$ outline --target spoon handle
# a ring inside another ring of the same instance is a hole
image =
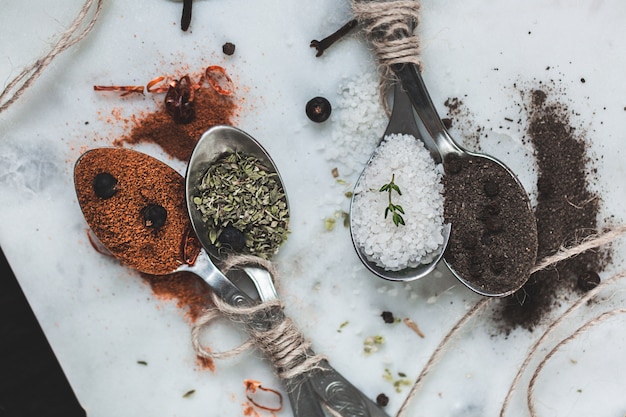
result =
[[[459,155],[465,152],[452,138],[449,134],[437,112],[419,71],[415,65],[411,64],[397,64],[392,67],[394,71],[404,87],[426,131],[435,144],[439,151],[442,160],[449,154],[455,154]]]
[[[378,405],[352,384],[338,372],[324,359],[316,369],[307,372],[305,384],[309,384],[312,390],[326,406],[339,415],[349,417],[389,417]]]
[[[380,408],[330,366],[324,359],[319,365],[292,378],[283,379],[293,411],[294,417],[326,417],[322,403],[342,416],[367,417],[388,417]],[[236,307],[250,307],[257,303],[234,284],[217,269],[203,249],[194,266],[180,269],[190,271],[202,277],[218,296],[227,303]],[[242,324],[250,331],[266,331],[285,319],[284,312],[279,308],[272,308],[268,310],[262,310],[248,316]],[[269,286],[272,291],[263,291],[260,295],[268,301],[275,299],[275,293],[269,275],[256,275],[259,282],[254,284],[263,284],[262,288]],[[307,356],[315,356],[314,352],[308,348]]]

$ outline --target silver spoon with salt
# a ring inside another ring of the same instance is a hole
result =
[[[409,281],[421,278],[432,272],[443,257],[450,234],[450,225],[446,224],[441,226],[442,243],[430,255],[427,261],[414,267],[406,267],[399,270],[386,269],[385,266],[369,257],[363,244],[355,234],[356,225],[355,220],[355,199],[359,198],[357,190],[364,179],[372,161],[375,157],[375,152],[357,180],[351,200],[350,211],[350,228],[353,245],[359,258],[365,267],[377,276],[390,281]],[[418,142],[421,138],[409,98],[399,81],[394,86],[393,105],[389,123],[380,141],[393,134],[404,134],[413,136]],[[426,146],[435,162],[439,162],[439,154],[432,146]]]
[[[488,190],[486,182],[483,190],[471,189],[471,178],[458,181],[457,189],[467,197],[459,200],[459,213],[464,209],[466,218],[483,225],[488,232],[482,236],[463,236],[455,232],[455,222],[452,220],[452,234],[444,262],[456,278],[472,290],[484,296],[499,297],[509,295],[521,288],[528,279],[537,254],[537,229],[536,222],[527,193],[513,172],[499,160],[487,155],[468,151],[459,146],[450,135],[438,114],[427,90],[418,68],[412,64],[394,64],[392,68],[404,87],[422,124],[426,145],[437,160],[443,162],[445,170],[444,178],[460,178],[459,171],[483,167],[485,172],[475,171],[476,176],[484,175],[485,181],[490,181],[489,175],[497,179],[496,183],[491,182]],[[496,242],[503,236],[508,236],[506,248]],[[482,205],[475,202],[479,199],[488,200],[490,196],[495,198]],[[497,194],[503,189],[508,189],[507,193]],[[469,196],[472,191],[476,199]],[[482,252],[475,250],[478,245]]]

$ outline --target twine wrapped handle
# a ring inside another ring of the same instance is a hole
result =
[[[234,306],[227,303],[213,293],[212,297],[215,307],[209,310],[198,319],[192,329],[192,346],[199,357],[215,359],[224,359],[234,357],[251,348],[255,347],[262,351],[275,367],[279,378],[286,380],[292,379],[318,367],[325,357],[314,353],[311,348],[311,343],[306,339],[292,319],[284,315],[284,304],[278,300],[269,300],[256,305],[244,306]],[[249,339],[238,347],[224,352],[214,352],[202,345],[200,338],[201,331],[218,317],[225,317],[230,320],[244,325],[249,335]],[[225,263],[224,273],[233,268],[253,264],[266,268],[274,280],[275,271],[264,259],[246,256],[230,257]]]
[[[419,2],[412,0],[376,1],[353,0],[352,9],[356,19],[360,22],[365,32],[366,36],[373,46],[375,55],[379,64],[387,71],[390,66],[395,64],[412,63],[420,67],[421,63],[419,58],[420,52],[420,41],[415,32],[419,21],[419,12],[420,6]]]

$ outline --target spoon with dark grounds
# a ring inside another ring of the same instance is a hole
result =
[[[421,123],[420,128],[430,140],[425,142],[436,159],[444,164],[445,221],[452,224],[450,239],[444,257],[445,263],[456,277],[469,288],[482,295],[489,296],[507,296],[520,289],[529,278],[531,269],[535,264],[537,249],[537,225],[527,193],[513,172],[500,161],[490,156],[465,150],[454,141],[437,113],[418,68],[411,64],[395,64],[393,69],[405,88]]]
[[[234,307],[247,307],[257,305],[257,301],[236,285],[218,269],[194,235],[185,200],[188,191],[183,177],[167,165],[143,153],[121,148],[102,148],[88,151],[81,156],[75,165],[74,178],[78,200],[85,219],[96,236],[112,255],[131,267],[148,274],[161,275],[184,271],[192,272],[202,278],[219,298]],[[338,412],[346,408],[355,410],[354,415],[380,417],[387,416],[378,406],[333,369],[326,360],[322,360],[317,367],[284,380],[295,417],[326,416],[322,403]],[[242,325],[250,331],[268,331],[285,317],[282,309],[273,307],[247,318]],[[262,282],[261,288],[271,289],[259,291],[258,298],[262,301],[270,301],[277,297],[270,274],[260,274],[255,277]],[[103,173],[108,175],[95,182],[96,177]]]
[[[370,164],[375,157],[376,151],[356,181],[355,190],[352,196],[350,210],[350,230],[354,248],[360,260],[369,271],[382,278],[393,281],[410,281],[424,277],[433,271],[442,258],[447,245],[450,234],[450,225],[441,225],[442,242],[433,252],[428,254],[428,259],[416,266],[410,266],[397,270],[392,270],[384,266],[382,262],[377,262],[367,255],[364,245],[355,234],[355,207],[358,203],[359,193],[359,186],[370,168]],[[380,141],[394,134],[410,135],[421,143],[421,138],[410,101],[401,83],[397,82],[394,86],[393,103],[392,111],[388,125]],[[439,154],[431,151],[431,156],[438,158]]]

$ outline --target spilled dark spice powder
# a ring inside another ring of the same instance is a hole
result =
[[[562,245],[571,246],[587,236],[596,232],[598,225],[597,219],[600,201],[599,196],[589,191],[590,160],[587,154],[587,147],[583,132],[579,132],[570,124],[569,109],[563,103],[548,101],[548,94],[543,90],[532,90],[528,107],[529,123],[527,133],[534,148],[538,172],[537,188],[538,192],[535,214],[538,227],[538,259],[554,254]],[[610,257],[609,252],[590,251],[564,261],[552,268],[535,273],[521,290],[509,298],[502,300],[498,314],[506,327],[520,326],[532,330],[558,302],[558,295],[565,291],[585,291],[576,284],[582,276],[594,275],[603,270]]]
[[[590,190],[589,182],[593,175],[593,162],[587,153],[588,141],[584,131],[575,128],[570,118],[571,110],[557,98],[565,93],[560,87],[544,82],[540,89],[514,84],[515,89],[526,99],[522,105],[521,118],[514,123],[522,124],[522,118],[527,117],[527,128],[525,137],[534,149],[534,157],[537,167],[537,204],[534,210],[538,232],[538,249],[537,260],[553,254],[563,245],[573,245],[588,235],[597,232],[600,198]],[[498,301],[493,313],[493,319],[498,327],[507,334],[513,328],[520,327],[532,331],[564,299],[570,295],[575,297],[592,288],[598,281],[597,276],[610,261],[611,255],[610,249],[598,251],[590,251],[533,274],[525,285],[517,292]],[[468,141],[478,149],[481,136],[487,135],[481,127],[475,127],[473,118],[460,99],[451,98],[445,104],[449,110],[450,122],[465,131],[481,133],[477,138],[470,137]],[[513,119],[504,119],[510,123]]]

